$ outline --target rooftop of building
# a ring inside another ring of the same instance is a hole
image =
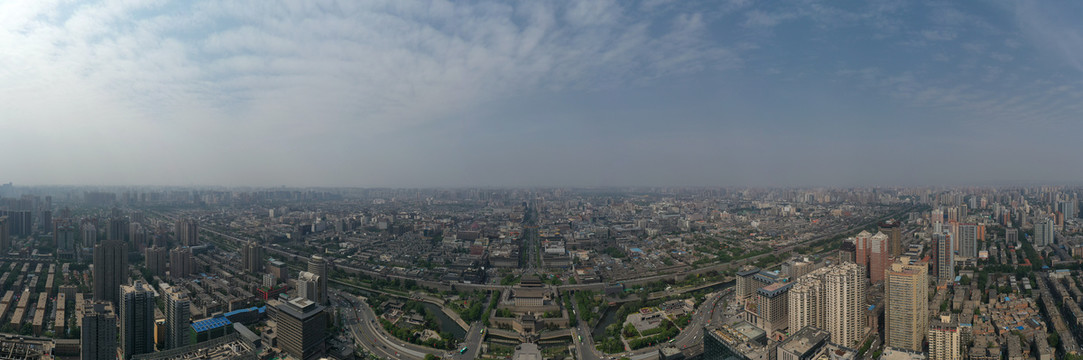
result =
[[[254,307],[236,310],[225,313],[221,316],[228,317],[236,315],[247,312],[256,311],[261,314],[265,313],[266,306],[259,307]]]
[[[183,360],[206,359],[234,359],[257,360],[255,345],[236,332],[222,337],[178,348],[133,356],[132,360]]]
[[[902,349],[890,348],[886,348],[883,352],[880,359],[883,360],[924,360],[925,356],[922,352],[915,352]]]
[[[824,330],[810,326],[806,326],[790,337],[779,344],[779,348],[798,354],[805,354],[814,348],[826,341],[830,337],[830,333]]]
[[[308,299],[298,297],[278,305],[278,310],[298,319],[307,319],[324,310],[324,307]]]
[[[763,287],[757,290],[758,293],[769,298],[773,298],[785,293],[793,286],[793,283],[774,283]]]
[[[229,326],[233,323],[229,319],[220,315],[210,318],[196,321],[192,322],[191,326],[197,333],[228,326]]]
[[[731,325],[726,325],[719,329],[715,329],[717,335],[719,330],[723,333],[730,332],[743,338],[744,341],[766,336],[766,332],[763,330],[748,322],[741,321]]]
[[[760,270],[761,269],[755,267],[751,267],[737,272],[737,275],[740,276],[745,277],[750,276],[759,272]]]

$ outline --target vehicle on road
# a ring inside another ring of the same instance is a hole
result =
[[[468,349],[468,347],[463,347],[460,351],[459,350],[460,354],[464,354]]]

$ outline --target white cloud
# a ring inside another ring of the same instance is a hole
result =
[[[958,35],[953,31],[940,29],[938,30],[926,30],[922,31],[922,35],[925,39],[933,41],[947,41],[954,40]]]
[[[304,170],[317,169],[339,184],[370,184],[388,169],[424,176],[426,164],[462,172],[466,183],[473,172],[447,164],[460,160],[476,172],[490,164],[469,161],[473,153],[453,151],[462,137],[481,132],[469,142],[493,142],[489,127],[505,127],[504,132],[525,138],[573,132],[515,118],[515,110],[574,107],[586,112],[566,115],[587,122],[600,118],[597,128],[622,127],[654,136],[645,115],[632,121],[621,115],[647,107],[628,99],[658,98],[656,103],[688,110],[690,121],[681,114],[656,115],[691,128],[735,115],[713,100],[748,99],[747,113],[794,112],[777,116],[803,118],[807,114],[777,107],[779,94],[796,97],[793,102],[848,103],[855,100],[831,93],[801,94],[801,88],[820,89],[825,82],[844,93],[848,85],[874,100],[879,97],[965,125],[1003,125],[1020,118],[1056,121],[1078,118],[1083,93],[1075,86],[1047,94],[1046,90],[1078,80],[1050,73],[1044,60],[1063,61],[1067,68],[1083,69],[1079,26],[1024,4],[1018,15],[1023,31],[945,6],[925,7],[894,0],[860,2],[847,7],[830,1],[800,0],[782,5],[736,0],[707,4],[669,0],[552,2],[348,0],[132,1],[109,0],[98,2],[44,1],[0,2],[0,143],[9,148],[38,150],[33,159],[17,158],[7,168],[50,182],[126,182],[115,175],[144,182],[181,183],[281,178],[283,183],[307,183]],[[534,139],[540,162],[561,163],[560,153],[542,154],[552,143]],[[632,141],[591,144],[623,155]],[[493,162],[520,163],[501,152],[491,152]],[[1031,57],[1033,44],[1058,57]],[[580,95],[602,101],[545,100]],[[451,144],[445,149],[420,143],[433,139]],[[677,144],[672,154],[696,150]],[[740,74],[715,71],[746,66]],[[581,150],[586,164],[595,148]],[[560,115],[532,116],[539,123]]]
[[[1025,2],[1017,3],[1013,9],[1016,20],[1025,36],[1041,50],[1055,54],[1057,58],[1078,71],[1083,72],[1083,30],[1079,26],[1079,18],[1083,13],[1083,8],[1075,3],[1067,3],[1059,5]],[[1007,46],[1014,45],[1008,41]]]
[[[8,2],[0,4],[0,90],[1,124],[18,123],[0,136],[8,144],[28,142],[16,138],[43,134],[61,144],[81,136],[49,129],[121,128],[125,130],[98,132],[99,140],[116,144],[116,151],[123,152],[127,140],[166,135],[179,140],[157,142],[181,148],[189,144],[203,144],[185,155],[169,152],[160,155],[192,164],[211,158],[243,159],[265,148],[265,139],[277,139],[286,145],[351,131],[375,141],[379,134],[422,126],[463,109],[512,95],[568,89],[596,90],[651,81],[659,77],[735,65],[738,58],[709,37],[700,14],[682,13],[659,17],[613,1],[582,1],[563,6],[545,2],[526,2],[512,6],[501,2],[462,3],[442,1],[250,1],[230,2],[103,1],[98,3]],[[291,162],[311,153],[293,153],[271,145],[269,154]],[[143,161],[150,158],[128,153],[118,158]]]

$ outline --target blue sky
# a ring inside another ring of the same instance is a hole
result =
[[[572,2],[406,1],[21,1],[0,3],[0,142],[10,155],[0,166],[0,180],[28,184],[294,185],[301,186],[500,186],[747,185],[808,186],[1077,183],[1083,174],[1077,142],[1083,127],[1083,6],[1074,2],[754,1],[576,1]]]

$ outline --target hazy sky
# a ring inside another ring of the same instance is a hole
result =
[[[33,1],[0,1],[0,181],[21,184],[121,184],[355,186],[844,185],[989,184],[1020,182],[1079,182],[1083,177],[1083,2],[753,1],[379,1]]]

